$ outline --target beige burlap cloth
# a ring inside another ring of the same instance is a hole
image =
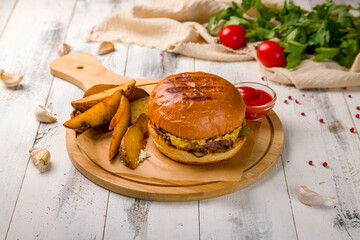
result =
[[[151,6],[137,5],[120,11],[111,15],[92,28],[87,37],[87,41],[111,41],[153,47],[163,50],[201,59],[216,61],[244,61],[257,59],[254,49],[254,44],[249,44],[239,50],[233,50],[217,43],[218,39],[209,35],[204,27],[213,13],[217,13],[231,5],[231,1],[225,0],[155,0]],[[360,86],[360,53],[356,59],[351,69],[347,69],[332,61],[320,62],[315,62],[310,59],[303,60],[299,66],[292,70],[288,70],[284,68],[267,68],[259,63],[260,72],[269,80],[284,84],[291,84],[298,88],[330,88],[348,86]],[[280,3],[267,0],[263,0],[264,5],[271,7],[280,7]],[[257,13],[253,11],[248,15],[253,15]]]

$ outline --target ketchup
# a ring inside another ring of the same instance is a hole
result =
[[[249,120],[257,120],[268,113],[273,107],[275,103],[269,104],[273,99],[273,97],[268,93],[262,90],[243,86],[245,87],[237,87],[237,88],[241,94],[245,102],[246,108],[246,119]]]
[[[273,98],[271,95],[264,91],[259,89],[255,89],[250,87],[237,87],[237,88],[241,94],[245,102],[246,106],[260,106],[270,102],[274,99]]]

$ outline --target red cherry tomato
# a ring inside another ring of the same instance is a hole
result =
[[[239,49],[245,42],[246,40],[245,34],[246,36],[246,30],[242,27],[238,25],[229,25],[221,30],[219,37],[220,42],[224,45],[235,50]]]
[[[264,66],[269,67],[279,67],[283,66],[286,62],[286,58],[283,54],[284,48],[281,47],[277,42],[269,40],[263,42],[258,46],[257,51],[257,57],[258,59]]]

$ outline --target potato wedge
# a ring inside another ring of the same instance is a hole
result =
[[[108,122],[112,119],[116,112],[119,106],[121,97],[123,96],[123,90],[118,90],[112,95],[103,101],[97,104],[88,110],[81,114],[67,121],[63,125],[68,128],[82,130],[92,127],[104,124]]]
[[[85,97],[99,93],[109,89],[114,88],[120,86],[117,84],[98,84],[91,87],[84,92],[83,98],[85,98]]]
[[[84,112],[94,106],[100,102],[104,101],[107,98],[114,94],[115,92],[119,90],[123,90],[125,95],[128,96],[130,95],[133,89],[135,84],[135,80],[132,80],[118,86],[117,87],[108,89],[96,94],[91,95],[81,99],[70,102],[74,109]]]
[[[134,88],[131,94],[128,98],[128,99],[130,102],[135,100],[149,96],[149,93],[143,89],[135,87]]]
[[[113,123],[114,128],[113,126],[111,129],[115,128],[114,129],[112,134],[111,141],[109,151],[109,161],[113,158],[115,157],[119,150],[120,143],[130,124],[130,105],[128,99],[124,96],[122,96],[121,100],[120,105],[115,115],[111,121],[109,129]]]
[[[122,115],[124,110],[120,108],[125,108],[125,107],[130,109],[130,104],[128,100],[125,96],[122,96],[120,102],[119,109],[117,111],[115,115],[111,120],[109,126],[109,130],[113,130],[115,127],[119,122],[123,116]],[[124,102],[124,103],[121,102],[125,101]]]
[[[121,142],[120,149],[120,156],[121,160],[125,163],[128,168],[134,169],[138,166],[140,162],[139,158],[140,152],[145,147],[148,134],[147,123],[148,125],[148,117],[144,113],[139,115],[139,116],[133,125],[129,127],[123,138]]]
[[[81,112],[77,110],[73,110],[70,115],[70,117],[71,119],[81,114]]]
[[[131,124],[133,124],[137,118],[141,113],[143,113],[147,114],[147,106],[149,98],[150,97],[146,97],[130,102],[131,116]]]
[[[71,120],[72,119],[81,114],[81,112],[77,110],[73,110],[70,115]],[[74,128],[75,132],[80,133],[84,132],[86,129],[84,128],[80,129],[75,129]]]

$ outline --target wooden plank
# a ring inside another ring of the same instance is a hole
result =
[[[359,141],[358,135],[350,133],[350,129],[356,122],[354,116],[355,106],[357,88],[346,90],[339,89],[325,90],[313,90],[301,91],[288,87],[276,85],[279,101],[276,108],[283,120],[286,135],[283,155],[285,170],[296,227],[300,239],[359,239],[360,233],[357,227],[358,220],[356,214],[359,208],[359,174],[360,168],[358,160],[360,156]],[[310,189],[329,196],[335,196],[336,200],[330,203],[325,207],[309,207],[302,204],[298,201],[295,192],[298,185],[307,185]],[[305,1],[301,3],[307,9],[323,1]],[[289,95],[298,100],[300,104],[288,100],[289,104],[283,102]],[[354,99],[345,97],[352,92],[355,94]],[[325,169],[322,165],[323,162],[327,162],[329,166]],[[309,160],[313,160],[314,166],[307,165]],[[323,124],[319,123],[320,118],[325,119]],[[306,116],[301,116],[301,112],[305,112]],[[335,1],[341,5],[341,1]],[[346,102],[350,103],[350,109]],[[346,2],[351,4],[355,2]]]
[[[2,35],[2,34],[6,27],[6,23],[7,24],[16,5],[17,0],[11,0],[9,1],[5,0],[7,1],[2,1],[0,5],[0,40]]]
[[[199,209],[200,215],[200,235],[206,239],[296,239],[296,233],[292,217],[286,184],[282,170],[281,159],[279,163],[262,179],[253,185],[232,194],[215,199],[206,200],[200,201]],[[233,83],[248,81],[264,83],[261,79],[255,62],[227,63],[212,62],[195,60],[195,71],[205,71],[216,74],[225,78]],[[279,118],[283,121],[285,119]]]
[[[108,191],[94,184],[78,172],[72,164],[65,149],[65,129],[62,125],[69,117],[71,110],[70,101],[82,97],[83,91],[60,79],[55,79],[47,103],[47,107],[53,109],[59,117],[55,130],[49,125],[41,125],[38,135],[42,140],[36,139],[36,146],[48,146],[53,156],[53,167],[46,175],[50,179],[48,184],[39,188],[34,185],[32,180],[34,173],[39,182],[43,181],[37,172],[30,166],[27,173],[10,230],[8,236],[12,238],[28,238],[28,236],[37,236],[41,239],[83,239],[102,238],[103,234],[108,195]],[[80,35],[107,15],[112,10],[114,5],[93,2],[91,6],[99,12],[89,12],[87,2],[77,1],[74,14],[67,35],[66,40],[73,48],[72,52],[89,52],[96,53],[97,44],[85,44],[80,40]],[[98,57],[107,64],[109,58],[119,61],[118,67],[124,69],[126,60],[127,48],[121,45],[116,45],[117,51],[108,55]],[[54,55],[47,63],[46,72],[48,72],[50,61],[58,56]],[[40,202],[38,196],[43,196]],[[71,8],[65,12],[72,12]],[[49,224],[44,228],[45,223]],[[87,26],[83,21],[87,22]]]
[[[105,239],[113,239],[115,238],[126,239],[196,239],[199,237],[198,224],[198,202],[156,202],[127,198],[120,198],[124,201],[119,203],[119,195],[112,193],[110,194],[105,231]],[[126,76],[142,78],[160,78],[175,73],[193,70],[194,63],[193,59],[163,52],[161,57],[160,50],[132,45],[129,48],[126,71]],[[123,234],[119,238],[119,226]]]
[[[52,1],[35,1],[19,1],[7,25],[0,42],[0,56],[1,68],[10,73],[20,73],[25,75],[21,85],[14,89],[8,89],[3,86],[0,87],[0,110],[4,113],[0,120],[0,136],[6,137],[0,147],[0,164],[2,169],[0,191],[2,196],[0,200],[1,209],[0,234],[0,239],[4,239],[7,233],[12,216],[22,184],[29,159],[28,151],[33,145],[39,123],[35,120],[34,111],[37,104],[44,104],[52,82],[52,77],[48,70],[48,58],[52,58],[57,53],[54,44],[64,37],[64,31],[71,17],[71,12],[74,0],[64,1],[60,4]],[[52,128],[57,124],[51,124]]]

